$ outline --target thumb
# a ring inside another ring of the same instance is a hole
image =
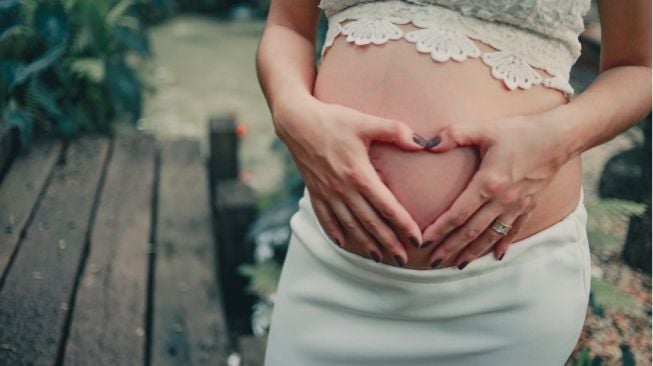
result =
[[[427,148],[429,151],[439,153],[449,151],[458,147],[476,145],[480,144],[484,136],[481,130],[483,126],[482,124],[472,123],[459,123],[444,127],[440,132],[427,141]]]
[[[425,139],[415,133],[410,127],[403,123],[395,120],[382,118],[375,118],[368,123],[364,128],[363,135],[370,140],[380,141],[394,144],[399,147],[406,150],[415,151],[424,149]]]

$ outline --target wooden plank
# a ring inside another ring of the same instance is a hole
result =
[[[54,141],[40,141],[34,143],[28,148],[24,149],[16,159],[11,168],[0,185],[0,279],[5,278],[7,266],[17,246],[26,224],[50,173],[53,167],[60,156],[62,146],[60,142]]]
[[[266,347],[267,341],[267,336],[243,336],[239,338],[239,343],[240,353],[242,357],[242,366],[263,366]]]
[[[145,345],[147,281],[149,258],[149,244],[152,220],[152,204],[155,168],[155,142],[151,136],[119,136],[115,141],[91,236],[90,251],[77,293],[73,317],[65,355],[65,365],[128,365],[140,363],[144,360]]]
[[[97,138],[84,138],[71,143],[64,155],[65,162],[55,167],[51,181],[44,194],[33,219],[29,226],[0,293],[0,350],[3,363],[10,365],[37,365],[54,364],[57,360],[60,342],[65,334],[66,320],[77,279],[78,270],[85,246],[87,231],[91,218],[95,199],[108,151],[109,143],[107,139]]]
[[[224,365],[227,342],[226,330],[215,273],[213,269],[214,261],[208,192],[207,172],[201,158],[199,144],[190,140],[179,140],[162,144],[156,236],[156,261],[155,266],[151,365]]]

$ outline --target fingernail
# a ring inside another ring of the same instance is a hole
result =
[[[423,147],[425,147],[427,143],[426,139],[416,134],[413,134],[413,138],[412,138],[414,142]]]
[[[370,254],[377,263],[380,262],[380,258],[378,254],[375,252],[371,252]]]
[[[403,260],[399,255],[395,255],[394,258],[397,263],[400,267],[404,267],[405,265],[405,264]]]
[[[432,262],[431,267],[431,268],[435,268],[441,264],[442,260],[443,259],[439,258],[437,259],[436,260]]]
[[[461,263],[458,267],[459,270],[462,270],[469,262],[467,261],[465,261]]]
[[[498,259],[499,259],[500,262],[503,258],[505,254],[505,252],[501,254]]]
[[[425,241],[427,242],[422,243],[421,248],[425,248],[428,247],[434,243],[434,241],[428,240],[430,241]]]
[[[427,141],[424,146],[427,149],[429,149],[436,146],[441,142],[441,139],[438,135],[430,140]]]
[[[420,248],[419,242],[415,237],[411,236],[409,239],[413,246],[417,248]]]

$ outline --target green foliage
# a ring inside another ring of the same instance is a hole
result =
[[[629,295],[610,283],[598,277],[592,277],[591,281],[592,301],[594,306],[598,306],[604,309],[610,309],[620,313],[632,315],[640,315],[644,313],[644,309]]]
[[[614,228],[615,223],[620,222],[627,222],[630,216],[642,216],[646,208],[645,204],[619,199],[597,199],[586,204],[589,215],[587,225],[588,239],[594,250],[616,245],[620,246],[623,245],[623,238],[618,235]]]
[[[281,270],[281,265],[273,259],[269,259],[256,264],[241,264],[238,268],[238,272],[242,275],[248,277],[250,280],[247,290],[251,293],[263,299],[268,299],[276,292]]]
[[[109,131],[112,122],[121,116],[135,122],[141,115],[143,82],[135,70],[142,58],[149,56],[149,48],[144,29],[135,8],[141,1],[133,0],[0,0],[0,105],[1,117],[6,123],[19,129],[23,143],[28,140],[35,129],[52,130],[60,136],[68,137],[86,131]],[[129,57],[133,54],[140,57]]]
[[[576,366],[598,366],[602,365],[602,359],[600,356],[592,357],[590,354],[589,349],[585,348],[583,348],[578,354],[576,360]]]

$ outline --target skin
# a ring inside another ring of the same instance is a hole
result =
[[[348,250],[369,257],[414,268],[441,268],[456,265],[460,268],[491,251],[500,259],[510,244],[550,226],[571,212],[578,201],[581,153],[618,135],[651,111],[650,2],[631,0],[627,7],[608,1],[600,2],[602,37],[601,74],[583,94],[566,103],[560,92],[539,86],[527,90],[509,91],[490,76],[489,69],[478,60],[438,63],[416,52],[413,45],[399,39],[380,46],[361,47],[348,44],[339,37],[316,71],[313,55],[316,22],[319,14],[313,1],[273,0],[257,56],[259,79],[271,110],[277,133],[288,146],[306,182],[318,219],[327,232]],[[430,139],[437,136],[441,142],[428,152],[412,141],[413,132]],[[507,236],[501,237],[487,227],[497,218],[513,227]],[[411,237],[419,243],[432,243],[427,248],[410,247]],[[483,52],[489,47],[477,43]]]
[[[462,62],[435,62],[429,56],[416,53],[414,44],[403,41],[395,41],[379,46],[360,47],[346,42],[343,37],[338,37],[323,59],[315,82],[314,96],[324,102],[346,106],[372,115],[401,120],[420,135],[431,137],[448,126],[479,121],[491,121],[501,117],[542,112],[565,103],[564,95],[556,90],[539,86],[526,90],[511,91],[489,74],[489,68],[478,59],[469,59]],[[418,152],[404,151],[391,144],[374,141],[369,152],[372,163],[383,181],[416,221],[420,230],[424,230],[445,212],[463,190],[479,167],[481,157],[476,147],[463,147],[440,153],[423,150]],[[580,158],[574,158],[556,177],[555,184],[549,187],[543,204],[534,213],[536,219],[516,240],[546,228],[571,212],[577,203],[580,189],[581,171]],[[407,267],[431,269],[433,247],[419,248],[407,246]],[[365,256],[365,248],[345,231],[346,249]],[[396,259],[381,248],[384,263],[396,264]],[[493,51],[489,46],[475,42],[482,51]],[[454,258],[441,263],[441,267],[452,266]],[[403,25],[405,31],[418,29],[411,25]],[[489,231],[495,241],[501,237],[493,231]],[[474,101],[474,108],[469,108],[470,101]],[[501,208],[496,208],[498,216]]]

